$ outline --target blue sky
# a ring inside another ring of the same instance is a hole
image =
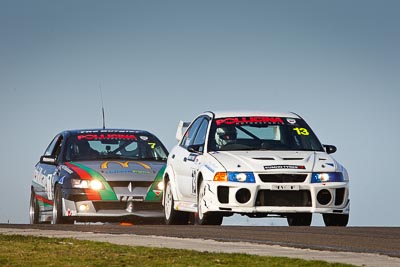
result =
[[[324,143],[337,145],[339,151],[333,155],[349,170],[351,181],[351,209],[350,226],[400,226],[397,198],[400,181],[397,172],[397,157],[400,146],[397,138],[400,128],[395,120],[400,113],[400,22],[398,1],[119,1],[17,1],[0,0],[0,117],[3,152],[0,156],[1,180],[0,199],[0,222],[27,223],[31,179],[34,166],[54,135],[65,129],[101,127],[101,86],[105,106],[107,127],[146,129],[157,135],[169,149],[175,144],[175,132],[179,120],[190,120],[204,110],[250,109],[280,111],[293,111],[303,116]],[[279,224],[279,220],[247,220],[235,217],[230,219],[230,223]],[[321,219],[314,218],[313,225],[321,225]]]

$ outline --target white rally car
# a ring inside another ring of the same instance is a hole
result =
[[[251,217],[262,217],[273,216],[286,217],[290,226],[310,226],[313,212],[322,214],[325,226],[347,226],[350,208],[349,191],[349,178],[346,169],[330,155],[336,151],[336,147],[331,145],[322,145],[307,123],[299,115],[291,113],[242,112],[203,112],[190,123],[180,122],[176,134],[179,142],[169,154],[163,179],[165,191],[163,201],[166,224],[188,224],[193,217],[197,224],[221,225],[224,216],[239,214]]]

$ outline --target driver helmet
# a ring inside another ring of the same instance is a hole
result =
[[[225,126],[216,129],[215,140],[216,140],[216,144],[220,146],[220,147],[225,146],[229,144],[235,143],[237,135],[237,132],[235,127],[233,126]]]

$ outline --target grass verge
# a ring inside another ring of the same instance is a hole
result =
[[[149,266],[205,266],[209,267],[214,266],[274,266],[329,266],[331,267],[352,266],[352,265],[329,263],[321,261],[308,261],[304,260],[280,257],[267,257],[243,254],[212,253],[206,252],[200,252],[189,250],[180,250],[164,248],[133,247],[102,242],[84,241],[74,239],[41,237],[16,235],[0,235],[0,266],[110,266],[138,266],[142,267]]]

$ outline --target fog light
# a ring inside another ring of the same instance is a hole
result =
[[[83,204],[79,205],[79,211],[81,212],[85,212],[89,210],[89,206],[86,204]]]
[[[317,197],[318,202],[322,205],[326,205],[329,204],[332,199],[332,195],[331,194],[328,190],[324,189],[318,192]]]
[[[241,188],[243,189],[239,189],[236,194],[236,199],[239,203],[243,204],[248,202],[250,200],[251,196],[251,194],[249,190],[245,188]]]

